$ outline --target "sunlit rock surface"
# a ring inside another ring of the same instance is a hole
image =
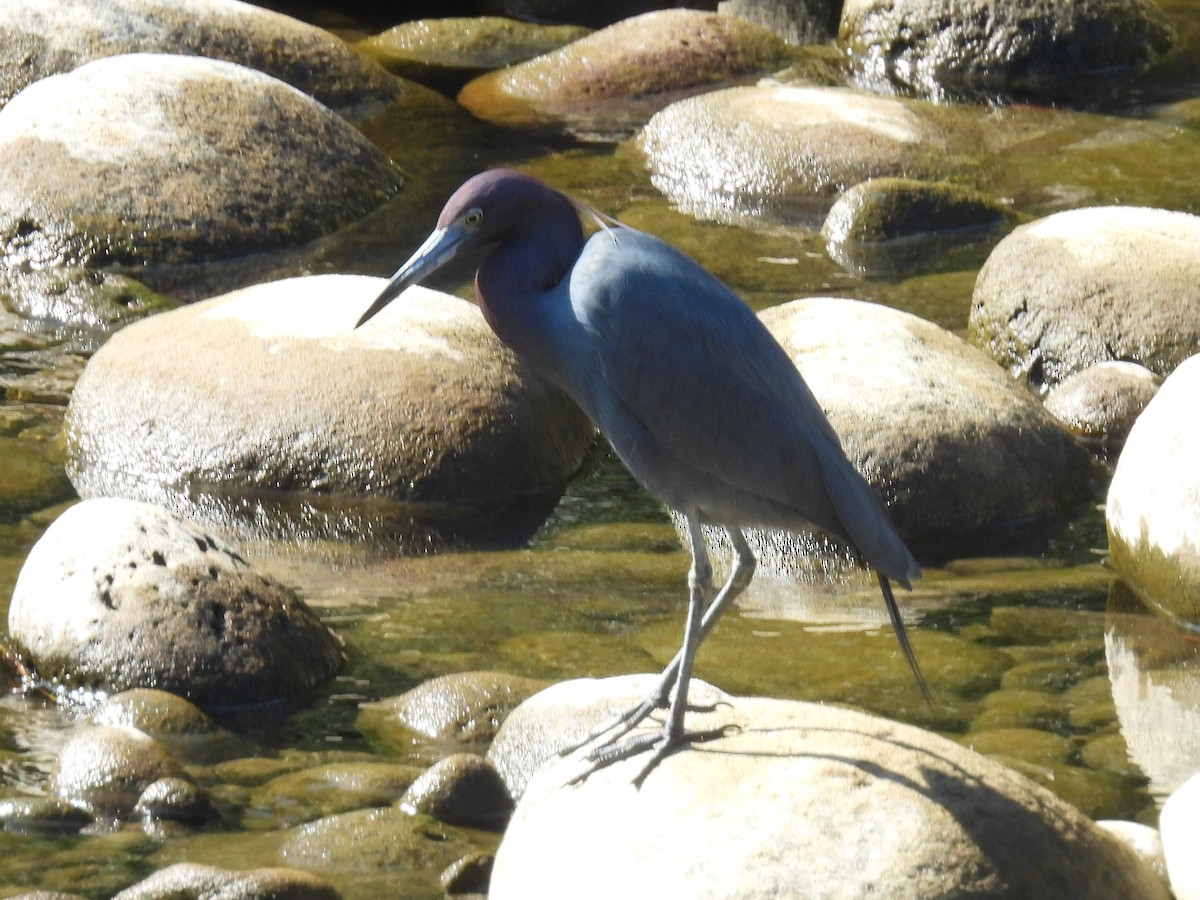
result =
[[[1191,357],[1171,374],[1135,422],[1121,454],[1109,488],[1106,512],[1111,566],[1147,600],[1168,615],[1194,627],[1200,625],[1200,465],[1200,418],[1197,414],[1197,399],[1200,395],[1200,355]]]
[[[785,67],[793,56],[788,46],[771,32],[741,19],[693,10],[675,9],[650,13],[612,25],[543,56],[481,76],[464,87],[458,101],[480,118],[510,126],[558,125],[577,135],[607,137],[630,133],[673,100],[725,84],[744,82]]]
[[[1031,523],[1045,523],[1067,514],[1086,496],[1087,456],[1024,389],[1010,380],[989,358],[947,331],[914,316],[879,305],[837,298],[808,298],[763,311],[761,318],[796,363],[851,458],[881,493],[901,534],[913,545],[969,542],[971,535],[986,536],[993,549],[996,535],[1018,523],[1027,537]]]
[[[358,330],[353,325],[386,282],[363,276],[315,276],[267,283],[141,321],[117,333],[90,361],[72,396],[68,417],[69,475],[82,496],[123,496],[166,504],[248,536],[350,539],[383,548],[426,549],[450,543],[518,545],[542,524],[594,442],[592,427],[563,394],[530,375],[494,337],[473,303],[417,287]]]
[[[293,700],[330,678],[345,662],[340,642],[290,588],[260,574],[230,546],[160,508],[127,500],[104,498],[79,503],[59,517],[30,552],[18,578],[9,609],[8,628],[13,643],[40,677],[116,691],[137,687],[156,687],[186,697],[202,707],[228,707]]]
[[[301,870],[276,867],[242,870],[233,870],[215,866],[184,862],[168,866],[115,895],[114,900],[168,900],[185,897],[253,898],[286,898],[290,900],[340,900],[342,895],[323,878]]]
[[[978,158],[978,137],[961,133],[931,107],[842,88],[763,84],[715,91],[674,103],[654,116],[636,139],[656,186],[687,213],[719,221],[742,221],[748,217],[791,224],[810,222],[816,228],[838,194],[869,177],[900,176],[915,178],[945,178]]]
[[[1064,898],[1168,898],[1160,878],[1123,845],[1069,805],[1016,773],[933,734],[845,709],[761,698],[733,697],[713,711],[690,715],[690,728],[736,725],[720,738],[668,755],[639,788],[629,783],[645,760],[637,756],[595,773],[578,786],[566,783],[584,767],[577,755],[540,768],[526,788],[497,854],[489,895],[494,900],[574,897],[683,896],[699,900],[790,896],[922,898],[983,897]],[[590,696],[593,703],[621,708],[630,698],[628,680],[566,682],[551,689],[572,710]]]
[[[1200,769],[1194,775],[1169,797],[1163,807],[1160,822],[1164,855],[1170,881],[1176,900],[1200,900],[1200,861],[1196,853],[1196,838],[1200,831]]]
[[[1046,409],[1069,430],[1090,445],[1120,448],[1137,418],[1157,392],[1162,382],[1160,377],[1143,366],[1125,361],[1109,361],[1096,364],[1073,374],[1047,393],[1044,403]]]
[[[838,40],[847,49],[860,80],[884,91],[895,84],[935,99],[1010,96],[1035,99],[1078,99],[1087,88],[1103,90],[1137,73],[1172,45],[1173,31],[1161,9],[1146,0],[1090,0],[1066,3],[1049,0],[847,0],[843,7]]]
[[[258,69],[293,86],[342,114],[366,113],[394,100],[404,87],[330,33],[287,16],[235,0],[110,0],[98,4],[90,0],[7,0],[0,8],[0,107],[32,82],[71,70],[95,59],[129,53],[161,53],[193,55],[223,60]]]
[[[997,245],[978,274],[968,324],[968,339],[1011,371],[1038,387],[1052,387],[1072,374],[1102,361],[1121,360],[1137,362],[1163,377],[1200,348],[1200,216],[1154,208],[1106,206],[1060,212],[1019,227]]]
[[[136,54],[105,58],[31,84],[0,110],[0,249],[5,255],[7,280],[24,270],[72,266],[130,271],[147,283],[156,275],[159,288],[173,290],[196,276],[171,274],[175,267],[209,262],[241,263],[246,257],[298,247],[362,217],[396,194],[403,181],[386,157],[349,123],[297,89],[255,70],[218,60],[163,54]]]

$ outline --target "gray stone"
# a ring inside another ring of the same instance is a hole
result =
[[[506,823],[512,811],[513,801],[501,777],[487,760],[475,754],[457,753],[438,761],[413,782],[398,803],[405,811],[425,814],[447,824],[488,829],[499,829]]]
[[[0,245],[9,267],[39,268],[70,263],[99,268],[122,267],[145,282],[157,271],[184,264],[233,260],[249,255],[300,246],[364,216],[398,192],[402,179],[384,155],[350,124],[295,88],[252,69],[218,60],[164,54],[136,54],[104,58],[31,84],[0,110]]]
[[[564,394],[532,376],[495,338],[472,303],[422,288],[413,289],[359,330],[353,324],[386,283],[381,278],[330,275],[270,282],[138,322],[114,335],[90,361],[73,394],[66,424],[70,476],[81,496],[121,496],[161,503],[246,537],[329,538],[420,551],[446,544],[518,545],[544,523],[567,483],[581,468],[595,439],[593,427]]]
[[[978,274],[968,324],[968,338],[1015,375],[1027,378],[1034,387],[1052,387],[1076,372],[1105,360],[1135,361],[1163,377],[1200,348],[1200,216],[1160,209],[1111,206],[1064,211],[1016,228],[997,245]]]
[[[1067,4],[1050,0],[847,0],[843,6],[838,40],[848,51],[860,80],[886,91],[894,82],[925,96],[937,99],[1002,95],[1046,99],[1079,100],[1088,86],[1104,89],[1123,77],[1134,75],[1170,47],[1174,34],[1164,13],[1147,0],[1079,0]]]
[[[112,900],[340,900],[341,894],[322,878],[301,870],[284,868],[262,868],[246,870],[234,870],[193,863],[177,863],[160,870],[144,880],[118,893]]]
[[[654,114],[672,101],[722,85],[744,83],[786,66],[794,56],[787,44],[770,31],[740,19],[685,8],[652,12],[619,22],[542,56],[483,75],[466,85],[457,99],[477,117],[508,126],[559,126],[583,137],[596,136],[606,139],[631,134]]]
[[[428,680],[399,696],[363,704],[358,725],[365,733],[394,746],[409,746],[414,737],[445,744],[482,745],[490,742],[509,713],[528,698],[547,686],[546,682],[498,672],[482,671],[449,674]]]
[[[236,63],[265,72],[345,114],[365,113],[394,99],[403,86],[326,31],[281,14],[235,0],[206,0],[202,4],[178,0],[107,0],[99,5],[91,0],[6,0],[0,12],[0,107],[27,85],[55,74],[67,72],[95,59],[129,53],[162,53],[195,55]]]
[[[166,820],[191,824],[201,824],[216,818],[218,814],[207,794],[187,779],[178,777],[165,777],[153,782],[139,795],[133,811],[148,821],[161,821]]]
[[[94,822],[89,813],[58,798],[46,797],[21,797],[0,800],[0,821],[5,831],[25,835],[65,835],[76,834]]]
[[[1067,513],[1087,496],[1088,455],[1058,426],[1029,392],[1012,382],[991,360],[956,336],[918,317],[875,304],[835,298],[808,298],[763,311],[762,320],[796,363],[841,439],[849,457],[883,493],[899,531],[912,543],[960,543],[1022,524],[1015,538],[1027,533],[1030,523],[1050,522]]]
[[[1163,805],[1160,817],[1160,828],[1164,858],[1175,900],[1200,900],[1200,860],[1196,852],[1197,836],[1200,832],[1200,773],[1194,775],[1168,798]]]
[[[977,154],[978,141],[931,107],[839,88],[761,84],[710,92],[675,103],[655,115],[637,137],[655,185],[688,213],[721,221],[772,221],[818,225],[839,193],[869,178],[900,176],[929,179],[949,176]]]
[[[845,709],[781,700],[735,697],[712,712],[689,715],[691,728],[729,727],[723,737],[668,755],[638,788],[629,783],[646,760],[637,756],[590,775],[581,785],[567,784],[585,765],[577,755],[539,769],[525,791],[497,853],[489,891],[490,900],[678,895],[696,900],[798,896],[919,898],[996,897],[1166,900],[1170,893],[1135,854],[1068,804],[1013,771],[926,731]],[[628,694],[626,680],[564,683],[541,695],[547,709],[551,690],[569,707],[605,699],[618,706]]]
[[[130,816],[143,792],[154,783],[164,778],[187,779],[182,768],[158,741],[135,729],[104,726],[80,726],[69,734],[55,761],[50,778],[51,792],[60,799],[97,817],[121,819]]]
[[[1070,375],[1046,394],[1044,407],[1065,427],[1087,444],[1120,448],[1137,418],[1159,389],[1163,379],[1143,366],[1125,361],[1109,361],[1099,363]]]
[[[153,685],[185,697],[201,706],[216,707],[280,701],[300,696],[333,675],[345,661],[339,641],[289,588],[260,574],[229,545],[151,505],[105,497],[72,506],[50,526],[27,557],[17,581],[9,611],[9,634],[40,676],[117,691]]]
[[[1200,419],[1197,415],[1197,399],[1200,395],[1200,353],[1185,362],[1171,374],[1135,422],[1119,458],[1109,489],[1106,510],[1110,562],[1114,569],[1146,599],[1174,619],[1200,626],[1200,465]]]

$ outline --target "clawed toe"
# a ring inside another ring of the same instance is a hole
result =
[[[717,728],[684,732],[674,736],[666,726],[657,733],[639,735],[622,740],[618,739],[607,742],[591,750],[585,758],[588,766],[568,782],[572,785],[580,784],[597,771],[645,752],[650,752],[649,758],[631,782],[635,787],[639,787],[654,768],[665,758],[677,749],[690,744],[708,742],[738,731],[737,725],[726,725]]]

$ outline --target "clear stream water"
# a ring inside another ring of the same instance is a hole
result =
[[[352,546],[261,544],[247,549],[258,564],[292,584],[346,641],[351,659],[346,670],[302,711],[237,725],[237,749],[191,769],[226,814],[209,829],[146,834],[137,823],[67,838],[0,833],[0,897],[39,887],[104,898],[174,860],[239,867],[290,864],[279,852],[280,830],[327,813],[372,804],[348,793],[306,797],[272,779],[332,763],[430,763],[439,748],[382,740],[362,727],[360,703],[397,694],[435,675],[489,668],[548,680],[658,670],[679,644],[687,560],[665,511],[610,460],[573,486],[541,533],[524,549],[402,557]],[[727,691],[842,703],[921,725],[1008,762],[1093,816],[1155,823],[1161,796],[1200,763],[1200,645],[1144,609],[1104,568],[1103,473],[1091,504],[1073,513],[1049,535],[1020,548],[981,546],[973,557],[934,561],[903,604],[913,614],[913,643],[938,702],[930,709],[920,702],[868,580],[852,577],[804,589],[764,577],[706,643],[696,673]],[[807,295],[834,294],[884,302],[962,332],[976,271],[997,234],[943,270],[890,280],[866,280],[837,268],[812,232],[745,228],[696,221],[669,208],[630,147],[516,136],[498,145],[471,147],[445,170],[415,161],[409,239],[430,228],[444,195],[468,170],[502,162],[523,166],[603,210],[680,245],[759,308]],[[976,181],[1027,218],[1082,205],[1124,203],[1200,211],[1200,108],[1194,35],[1200,28],[1200,5],[1171,4],[1185,47],[1171,65],[1102,111],[983,107],[963,110],[1004,137]],[[59,429],[73,383],[104,334],[27,321],[0,306],[0,601],[7,601],[27,551],[72,495],[63,482]],[[0,797],[43,793],[52,759],[77,713],[12,695],[0,701]],[[450,828],[436,842],[443,851],[367,871],[324,871],[345,897],[438,897],[437,872],[464,851],[495,846],[495,835]],[[357,270],[389,274],[416,240],[356,261]],[[398,157],[414,135],[379,127],[369,136]],[[32,493],[50,499],[33,510],[15,505]]]

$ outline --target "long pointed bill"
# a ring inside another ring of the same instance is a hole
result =
[[[360,327],[374,316],[408,287],[420,282],[456,256],[470,232],[455,224],[434,230],[410,258],[392,277],[381,293],[359,319],[354,328]]]

